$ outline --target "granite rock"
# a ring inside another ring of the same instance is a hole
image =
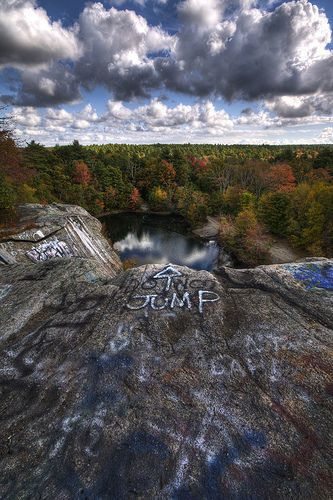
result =
[[[100,259],[75,259],[69,258],[2,266],[0,270],[0,419],[0,497],[8,499],[27,498],[60,499],[221,499],[330,498],[333,490],[332,465],[333,414],[332,409],[332,319],[333,260],[315,260],[294,264],[261,267],[249,270],[223,269],[219,276],[174,265],[148,265],[111,276]]]
[[[101,223],[84,209],[76,205],[54,204],[50,205],[26,204],[18,207],[18,220],[14,227],[0,230],[0,264],[11,264],[23,262],[38,262],[58,258],[71,258],[75,257],[94,258],[102,263],[113,277],[123,268],[119,258],[101,232],[102,227]]]

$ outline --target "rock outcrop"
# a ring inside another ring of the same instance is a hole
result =
[[[37,262],[25,262],[0,267],[0,385],[1,389],[0,408],[0,498],[105,499],[273,499],[330,498],[333,486],[332,467],[332,395],[333,261],[324,259],[245,270],[225,269],[216,277],[209,273],[172,265],[148,265],[110,276],[100,259],[64,258]]]
[[[55,204],[51,205],[26,204],[20,206],[18,210],[19,219],[14,228],[10,228],[0,231],[0,264],[12,264],[22,262],[41,262],[55,258],[81,257],[88,258],[93,258],[102,263],[112,276],[118,273],[122,268],[121,261],[101,233],[101,223],[82,208],[74,205]]]

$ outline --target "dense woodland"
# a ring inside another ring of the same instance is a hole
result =
[[[219,215],[221,222],[221,241],[241,259],[251,264],[265,262],[270,235],[286,238],[293,246],[314,255],[332,256],[333,238],[333,146],[234,146],[212,145],[121,145],[117,144],[82,146],[76,141],[71,145],[48,148],[33,141],[23,147],[16,144],[12,133],[3,126],[0,135],[0,207],[3,225],[14,214],[16,204],[37,202],[45,204],[55,202],[79,204],[96,216],[115,210],[137,210],[144,203],[153,211],[170,211],[180,214],[193,226],[200,224],[209,215]]]

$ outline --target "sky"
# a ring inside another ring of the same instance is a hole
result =
[[[0,102],[15,119],[17,137],[23,142],[33,140],[48,146],[71,143],[75,138],[82,144],[125,143],[189,143],[256,144],[310,144],[333,143],[333,46],[332,42],[333,0],[297,0],[289,1],[267,0],[104,0],[99,2],[75,0],[0,0]]]

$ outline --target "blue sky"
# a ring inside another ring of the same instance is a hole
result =
[[[329,0],[295,0],[287,2],[268,0],[106,0],[90,3],[76,0],[2,0],[0,4],[0,100],[9,107],[16,120],[18,136],[25,141],[33,139],[45,144],[67,143],[77,139],[84,143],[128,142],[133,143],[176,142],[244,143],[333,143],[333,60],[331,31],[333,24],[333,2]]]

